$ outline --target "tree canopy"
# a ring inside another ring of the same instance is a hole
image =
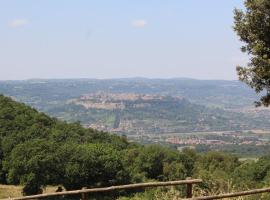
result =
[[[21,103],[16,102],[9,98],[0,95],[0,184],[23,185],[23,195],[42,193],[44,187],[51,185],[63,187],[67,190],[107,186],[156,180],[158,181],[179,180],[187,177],[202,178],[205,183],[194,189],[209,194],[227,192],[233,189],[247,189],[266,186],[270,181],[270,157],[266,155],[255,162],[240,162],[236,156],[219,152],[208,152],[201,155],[190,149],[184,149],[182,152],[158,145],[142,145],[128,142],[126,138],[82,127],[79,123],[68,123],[52,118]],[[108,199],[117,194],[105,194],[110,195]],[[96,198],[105,199],[104,195]],[[144,199],[155,199],[149,196]]]
[[[234,22],[234,29],[240,39],[244,44],[241,49],[243,53],[247,53],[250,57],[250,62],[244,67],[239,65],[237,68],[238,75],[240,80],[246,83],[258,93],[263,93],[262,97],[256,103],[257,106],[263,105],[268,107],[270,104],[270,0],[245,0],[245,10],[235,9]]]
[[[41,193],[44,186],[51,185],[60,185],[69,190],[74,189],[80,189],[83,187],[95,187],[125,184],[135,182],[142,182],[148,179],[163,180],[169,180],[181,178],[185,178],[190,173],[190,169],[193,165],[190,158],[183,153],[170,149],[156,145],[143,146],[136,144],[129,143],[126,138],[95,130],[82,127],[79,123],[68,123],[52,118],[29,107],[24,104],[16,102],[0,94],[0,183],[19,184],[24,186],[23,193],[27,195],[32,194]]]

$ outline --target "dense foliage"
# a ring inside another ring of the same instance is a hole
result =
[[[87,186],[119,184],[130,181],[122,162],[122,150],[128,147],[127,141],[123,138],[90,129],[85,129],[77,123],[68,124],[49,117],[42,113],[28,107],[23,104],[17,103],[6,97],[0,95],[0,135],[1,143],[0,160],[1,158],[0,167],[1,165],[0,175],[2,183],[7,182],[11,184],[21,184],[25,185],[25,194],[37,193],[41,191],[41,187],[50,184],[61,184],[68,189],[75,189]]]
[[[240,49],[246,53],[250,56],[250,61],[247,67],[237,67],[239,78],[253,88],[254,88],[257,93],[265,91],[267,93],[262,96],[259,102],[257,102],[257,105],[261,105],[268,106],[270,105],[270,0],[246,0],[245,3],[246,10],[244,11],[237,9],[235,11],[235,23],[234,28],[240,39],[246,44]]]
[[[261,157],[258,161],[240,161],[236,156],[215,152],[200,154],[186,148],[181,152],[156,145],[143,146],[127,142],[125,137],[119,137],[106,133],[84,128],[78,123],[69,124],[47,116],[27,106],[0,95],[0,183],[19,184],[24,185],[23,194],[32,194],[41,193],[43,188],[49,185],[60,185],[69,190],[85,187],[96,187],[148,181],[153,180],[177,180],[192,176],[203,178],[205,183],[195,188],[198,194],[210,194],[235,190],[240,190],[268,185],[270,181],[270,156]],[[155,191],[146,195],[154,195]]]

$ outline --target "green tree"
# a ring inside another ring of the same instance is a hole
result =
[[[268,174],[270,170],[270,155],[266,155],[266,156],[261,157],[256,163],[254,166],[254,171],[253,175],[254,180],[259,181],[263,181]]]
[[[55,142],[44,139],[36,139],[18,145],[13,149],[9,157],[4,160],[4,168],[8,173],[8,184],[20,184],[24,185],[24,194],[36,194],[42,192],[41,188],[49,184],[57,184],[61,180],[62,168],[62,163],[59,156],[56,154],[58,146]]]
[[[74,189],[80,189],[83,187],[87,187],[108,186],[115,185],[124,184],[129,182],[129,174],[125,169],[122,162],[122,153],[110,145],[106,144],[84,144],[80,145],[67,143],[59,149],[58,156],[65,159],[62,161],[64,170],[63,174],[62,181],[64,187],[69,190]]]
[[[245,43],[241,48],[242,52],[247,53],[250,57],[250,61],[246,67],[238,66],[237,69],[239,79],[247,84],[252,88],[254,88],[257,93],[266,92],[260,99],[256,104],[258,106],[262,105],[266,106],[270,106],[270,0],[245,0],[245,4],[246,10],[235,9],[234,24],[234,29],[241,41]]]
[[[219,152],[217,152],[211,151],[213,152],[209,152],[201,156],[197,162],[197,168],[198,168],[210,171],[211,172],[215,172],[213,171],[218,170],[225,171],[226,173],[233,172],[235,168],[239,166],[241,164],[236,156],[231,155]]]
[[[155,145],[151,145],[149,146],[144,147],[146,148],[142,148],[137,160],[137,162],[135,165],[138,167],[139,171],[145,173],[145,176],[150,179],[161,179],[163,176],[163,163],[166,158],[166,153],[165,148],[160,147],[162,146]]]
[[[180,180],[185,179],[186,174],[186,170],[182,163],[181,163],[174,161],[171,163],[164,163],[163,166],[163,170],[164,180]]]
[[[248,190],[257,187],[258,183],[255,179],[254,181],[254,173],[256,173],[256,169],[255,168],[256,164],[255,161],[251,161],[247,160],[249,161],[244,161],[241,165],[234,170],[233,175],[233,181],[234,185],[238,188],[242,188],[242,190]]]
[[[4,184],[6,183],[6,176],[5,178],[6,174],[6,173],[3,168],[3,164],[2,164],[4,156],[3,153],[1,145],[1,137],[0,140],[0,185],[1,183]]]

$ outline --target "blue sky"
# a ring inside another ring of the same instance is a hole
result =
[[[30,0],[1,0],[0,7],[0,80],[39,78],[106,78],[139,77],[160,78],[183,77],[202,79],[237,79],[235,69],[236,65],[246,63],[248,58],[239,51],[241,44],[232,29],[233,21],[233,8],[243,8],[243,0],[138,0],[134,1],[120,0],[48,0],[44,1]]]

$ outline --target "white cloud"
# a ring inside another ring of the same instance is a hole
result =
[[[143,19],[139,19],[141,20],[134,20],[132,21],[132,25],[133,27],[142,28],[146,26],[147,25],[147,21]]]
[[[8,25],[12,28],[16,28],[25,26],[25,25],[29,24],[29,21],[26,19],[20,18],[22,19],[16,19],[9,21]]]

